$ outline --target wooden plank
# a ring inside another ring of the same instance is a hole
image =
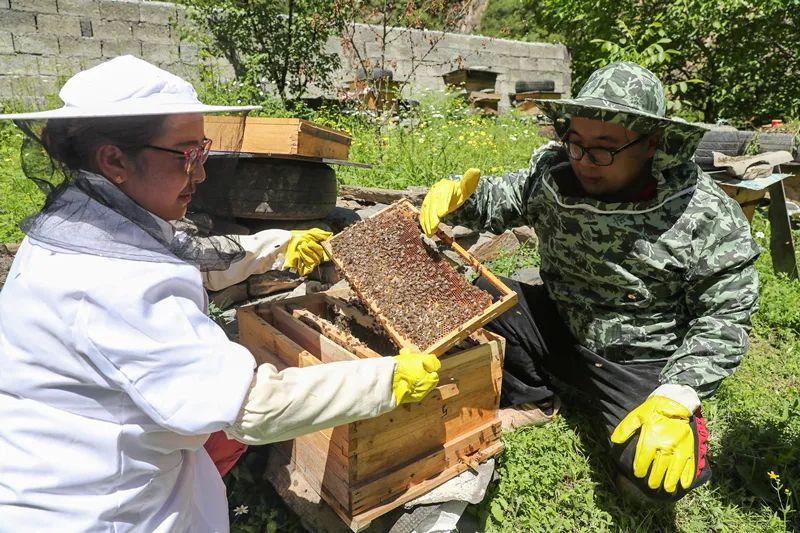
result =
[[[769,217],[771,233],[770,238],[770,249],[772,256],[774,271],[785,273],[792,279],[798,279],[798,272],[794,245],[791,230],[791,226],[786,206],[786,200],[783,181],[779,181],[769,186],[770,202],[768,217]]]
[[[409,460],[427,450],[434,450],[444,444],[489,422],[496,420],[499,401],[499,384],[487,365],[477,364],[467,368],[452,381],[445,374],[440,382],[445,391],[451,383],[458,388],[457,395],[450,397],[443,396],[439,387],[419,404],[401,407],[380,417],[353,423],[351,445],[348,454],[358,459],[355,465],[356,479],[363,479],[391,469],[399,462]]]
[[[555,92],[541,92],[532,91],[528,92],[514,93],[514,100],[518,102],[528,101],[534,99],[561,99],[561,93]]]
[[[500,421],[488,424],[456,440],[449,442],[441,449],[425,457],[416,459],[386,475],[382,475],[372,480],[366,480],[352,488],[352,513],[358,513],[368,510],[376,506],[394,501],[411,487],[431,478],[436,478],[456,465],[464,466],[452,473],[451,477],[477,463],[482,462],[502,450],[502,444],[499,440],[500,430]],[[496,443],[500,446],[491,446]]]
[[[358,360],[358,357],[317,332],[311,329],[285,311],[280,305],[275,304],[271,307],[276,326],[286,333],[291,339],[317,357],[324,363],[339,361],[345,361]]]
[[[246,284],[246,291],[250,297],[257,297],[266,296],[274,293],[292,289],[299,286],[303,280],[293,275],[278,274],[274,272],[268,272],[260,275],[255,275],[248,278]]]
[[[258,363],[264,352],[273,354],[280,358],[286,366],[300,367],[321,364],[319,360],[277,329],[260,314],[256,306],[248,306],[237,309],[237,319],[239,324],[240,342],[252,352]],[[266,312],[267,317],[272,318]]]
[[[324,320],[306,309],[298,309],[296,308],[292,310],[292,315],[314,332],[334,341],[337,344],[354,355],[359,358],[373,358],[382,356],[367,347],[356,344],[358,341],[355,337],[349,336],[340,330],[332,323]]]
[[[343,505],[349,508],[350,503],[350,474],[348,466],[349,458],[343,454],[341,449],[336,442],[326,438],[321,432],[309,433],[293,440],[284,442],[279,445],[295,462],[309,472],[324,485],[330,484],[331,491]]]
[[[369,526],[372,521],[394,509],[411,501],[427,493],[465,471],[473,465],[477,465],[502,452],[504,443],[498,441],[475,454],[470,463],[458,463],[448,468],[435,477],[426,480],[410,487],[404,492],[396,496],[388,502],[357,514],[349,522],[351,530],[355,532],[360,531]]]
[[[325,456],[321,456],[317,450],[308,446],[300,446],[300,438],[282,444],[274,449],[281,455],[295,468],[300,470],[313,489],[327,501],[332,502],[349,509],[351,505],[351,492],[348,483],[330,472],[326,474],[325,467]]]
[[[437,420],[435,416],[427,416],[418,423],[410,424],[408,428],[391,431],[390,436],[374,435],[369,439],[356,438],[354,444],[364,451],[350,451],[350,457],[356,459],[354,466],[355,472],[354,479],[358,481],[392,471],[397,465],[438,449],[446,443],[472,431],[484,424],[498,420],[496,407],[477,407],[466,409],[456,409],[446,405],[448,411],[444,418]],[[479,401],[481,394],[473,394],[467,397],[472,401]],[[374,448],[364,443],[375,441]]]
[[[376,203],[390,204],[402,199],[407,199],[416,205],[420,205],[428,191],[428,187],[410,187],[404,190],[396,190],[348,185],[340,185],[338,191],[338,196],[345,198],[351,198]]]

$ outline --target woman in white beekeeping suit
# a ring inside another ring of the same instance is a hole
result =
[[[0,297],[0,531],[228,531],[228,507],[221,477],[203,446],[210,434],[220,431],[243,443],[263,444],[386,412],[400,403],[419,400],[438,383],[438,362],[430,355],[404,352],[397,356],[278,371],[270,365],[257,366],[247,349],[231,341],[207,315],[203,281],[226,284],[282,264],[305,273],[324,258],[318,241],[328,236],[320,230],[294,233],[276,229],[237,239],[199,239],[174,229],[170,222],[182,218],[197,184],[205,178],[203,166],[210,144],[203,134],[203,113],[249,109],[204,106],[189,83],[144,61],[124,55],[73,76],[61,89],[62,109],[1,117],[15,120],[64,169],[65,181],[50,193],[42,211],[22,224],[26,233]],[[36,173],[36,165],[23,163],[26,172]]]

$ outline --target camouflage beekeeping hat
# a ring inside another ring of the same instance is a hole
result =
[[[535,100],[538,107],[552,120],[559,137],[563,137],[569,129],[571,117],[581,117],[620,124],[630,130],[645,134],[660,131],[662,135],[661,148],[667,159],[674,163],[681,163],[691,158],[706,130],[701,126],[666,117],[666,100],[662,83],[652,72],[641,66],[630,62],[616,62],[594,71],[575,99],[547,100]]]

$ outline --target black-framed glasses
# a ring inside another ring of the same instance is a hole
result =
[[[613,164],[615,155],[648,138],[648,135],[642,135],[619,148],[615,150],[599,147],[584,147],[569,140],[566,135],[562,140],[566,148],[569,158],[575,160],[581,160],[585,154],[592,163],[598,166],[609,166]]]
[[[205,137],[200,144],[184,151],[151,145],[146,145],[143,147],[159,150],[184,156],[185,160],[184,169],[187,174],[191,174],[196,167],[198,163],[202,165],[207,159],[211,148],[212,140]]]

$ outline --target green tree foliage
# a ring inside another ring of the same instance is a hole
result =
[[[800,116],[800,0],[653,0],[647,1],[611,0],[491,0],[480,29],[485,33],[504,37],[564,42],[571,51],[573,63],[573,91],[577,91],[600,61],[619,55],[630,58],[630,52],[645,53],[655,42],[664,48],[663,57],[658,54],[647,56],[658,60],[649,65],[667,85],[678,89],[684,115],[709,122],[724,119],[741,124],[759,125],[772,118],[795,118]]]
[[[184,0],[187,15],[196,26],[187,34],[188,38],[198,44],[204,57],[224,57],[233,67],[238,82],[261,89],[271,85],[282,101],[301,97],[311,84],[321,88],[329,87],[331,74],[339,65],[338,55],[324,51],[327,38],[338,33],[333,12],[333,3],[308,0]]]

